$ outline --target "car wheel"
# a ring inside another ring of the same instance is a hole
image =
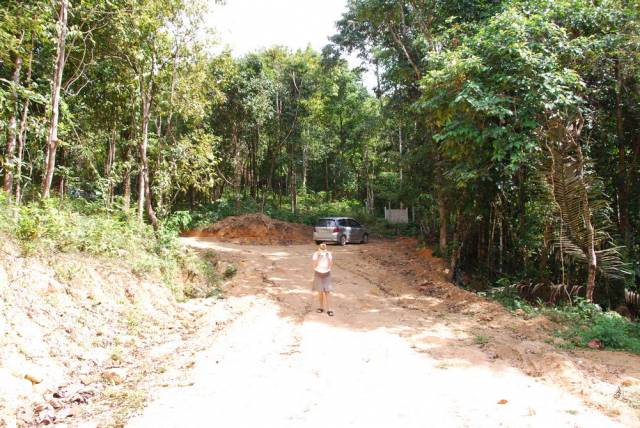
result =
[[[346,245],[347,241],[347,239],[346,235],[342,235],[339,242],[342,246]]]
[[[364,234],[362,239],[361,243],[366,244],[368,243],[368,238],[369,240],[368,234]]]

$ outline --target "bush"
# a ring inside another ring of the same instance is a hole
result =
[[[52,198],[12,209],[0,195],[0,230],[13,234],[25,253],[32,254],[59,252],[82,252],[116,259],[121,263],[128,265],[132,273],[141,276],[150,274],[158,277],[175,292],[177,298],[190,297],[205,297],[218,293],[217,284],[221,278],[207,263],[191,252],[182,248],[177,239],[176,225],[186,222],[186,216],[175,216],[173,224],[164,225],[156,233],[149,225],[141,223],[135,216],[119,211],[110,211],[99,204],[78,200],[61,200]],[[188,285],[182,280],[181,273],[186,269],[190,269]],[[190,293],[189,288],[200,287],[205,293]]]
[[[563,337],[574,340],[580,346],[585,346],[594,339],[600,340],[602,344],[605,348],[626,350],[640,354],[640,324],[631,322],[615,312],[605,312],[597,315],[586,325],[570,328],[563,333]]]
[[[599,306],[588,302],[581,298],[575,298],[571,304],[551,305],[546,305],[541,302],[533,305],[520,297],[517,288],[511,285],[504,285],[510,281],[504,278],[489,292],[477,293],[497,301],[512,311],[521,310],[529,317],[543,315],[555,322],[563,325],[563,328],[556,332],[558,336],[565,339],[574,346],[587,347],[590,341],[596,339],[600,341],[604,347],[610,349],[625,350],[640,354],[640,324],[629,320],[612,311],[603,312]]]

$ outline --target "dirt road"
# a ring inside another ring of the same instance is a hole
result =
[[[128,423],[133,427],[189,427],[201,426],[236,427],[522,427],[557,426],[584,427],[639,426],[640,419],[628,397],[640,378],[638,357],[619,353],[563,351],[552,345],[544,320],[525,320],[445,282],[442,263],[436,258],[420,257],[409,243],[385,242],[329,248],[334,252],[334,317],[316,313],[316,303],[310,290],[312,245],[276,246],[247,246],[189,237],[184,243],[199,248],[212,249],[238,266],[238,273],[224,303],[235,315],[204,350],[198,352],[178,385],[159,385],[151,392],[151,401],[143,414]]]

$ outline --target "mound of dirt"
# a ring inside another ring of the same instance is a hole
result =
[[[208,227],[198,231],[191,231],[184,234],[184,236],[191,237],[210,237],[225,241],[244,244],[278,245],[287,244],[301,244],[308,243],[312,240],[313,232],[313,227],[276,220],[262,214],[248,214],[246,215],[228,217]]]

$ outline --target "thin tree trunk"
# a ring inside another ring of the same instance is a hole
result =
[[[625,138],[624,133],[624,125],[622,111],[622,81],[620,60],[618,57],[615,61],[616,91],[616,134],[618,142],[619,155],[618,158],[618,203],[619,225],[625,245],[629,248],[631,233],[631,228],[629,212],[629,205],[628,196],[629,198],[627,175]]]
[[[11,80],[13,85],[11,93],[9,106],[11,110],[7,127],[7,137],[5,171],[3,186],[4,191],[8,193],[10,199],[13,191],[13,185],[14,173],[16,165],[16,158],[15,153],[16,149],[17,129],[17,121],[18,97],[16,88],[20,83],[20,77],[22,66],[22,57],[19,53],[15,55],[12,77]],[[24,32],[22,32],[19,43],[21,44],[24,37]]]
[[[65,52],[67,28],[68,0],[60,0],[60,7],[58,15],[57,30],[57,38],[56,57],[52,82],[51,95],[51,113],[48,134],[46,143],[45,172],[42,188],[42,197],[47,199],[50,195],[50,190],[55,167],[56,155],[56,151],[58,143],[58,133],[59,111],[60,95],[66,56]]]
[[[550,245],[552,237],[552,233],[551,224],[545,223],[543,235],[543,245],[542,252],[540,258],[540,266],[539,268],[540,272],[539,274],[541,278],[546,278],[545,272],[548,266],[549,254]]]
[[[240,144],[239,139],[239,132],[238,128],[235,123],[232,128],[233,161],[234,170],[233,179],[233,189],[235,201],[236,208],[239,208],[240,204],[240,190],[242,171],[242,163],[240,158],[241,152]]]
[[[443,193],[442,191],[439,191],[437,197],[438,208],[439,214],[439,239],[440,253],[445,254],[447,247],[447,209]]]
[[[495,203],[491,201],[490,220],[490,232],[488,241],[487,246],[487,266],[492,272],[494,269],[494,265],[495,261],[494,255],[495,231],[497,223],[497,208]]]
[[[22,198],[22,167],[24,156],[24,150],[26,142],[27,130],[27,122],[29,106],[29,101],[27,98],[24,102],[20,123],[20,126],[18,136],[18,143],[16,164],[15,187],[15,200],[17,204],[21,204]],[[27,72],[28,77],[27,81],[30,81],[31,71],[31,65],[29,65],[28,74]]]
[[[597,267],[597,258],[595,250],[595,231],[592,223],[591,214],[587,191],[583,184],[582,193],[582,215],[586,231],[586,235],[585,239],[587,244],[586,253],[588,265],[588,274],[586,290],[586,299],[592,302],[595,288],[595,283]],[[579,172],[581,181],[585,179],[583,177],[584,171],[584,160],[581,148],[579,143],[575,140],[574,145],[576,152],[577,169]]]
[[[460,241],[461,237],[461,216],[459,208],[455,215],[454,227],[452,239],[454,248],[452,250],[450,260],[450,267],[449,280],[453,282],[456,278],[455,274],[457,267],[462,245]]]
[[[169,125],[166,125],[165,138],[163,138],[162,129],[162,117],[159,115],[156,120],[156,134],[158,142],[157,156],[156,161],[156,171],[161,171],[162,165],[164,161],[164,152],[163,148],[164,142],[168,134],[166,134],[169,130]],[[155,196],[156,204],[156,208],[159,213],[162,213],[164,209],[164,189],[160,188]],[[172,113],[170,113],[168,117],[169,122],[171,119]],[[150,182],[152,177],[151,175],[150,175]],[[172,82],[172,87],[174,84]]]
[[[131,178],[130,155],[130,148],[127,144],[122,151],[123,155],[123,161],[125,166],[123,173],[123,211],[129,211],[131,202]]]
[[[302,188],[304,193],[306,193],[307,187],[308,164],[307,148],[306,144],[304,144],[302,150],[302,154],[303,160],[302,164],[303,168],[302,175]]]
[[[114,186],[111,175],[113,166],[115,161],[116,128],[114,123],[111,135],[108,141],[107,158],[105,166],[105,177],[107,180],[107,206],[111,206],[113,199],[113,188]]]
[[[149,167],[147,154],[148,142],[148,134],[151,110],[153,87],[153,82],[149,82],[149,88],[145,88],[144,77],[141,76],[142,111],[142,134],[139,146],[139,152],[141,164],[140,180],[139,187],[140,192],[138,204],[139,214],[139,218],[142,219],[143,206],[146,207],[147,214],[154,229],[158,230],[158,221],[152,206],[149,175]]]
[[[370,180],[369,159],[368,149],[368,145],[365,143],[363,151],[363,158],[365,178],[365,184],[366,200],[365,204],[367,212],[372,215],[374,208],[374,196],[373,191]]]
[[[251,196],[255,201],[257,197],[258,176],[257,157],[256,153],[259,145],[260,133],[260,128],[258,124],[256,131],[256,139],[252,142],[251,147],[250,161],[251,177],[251,183],[250,181],[251,189]]]
[[[141,164],[141,169],[138,174],[138,191],[137,212],[139,221],[142,222],[144,217],[144,213],[145,193],[144,172],[141,170],[144,168]],[[140,144],[138,147],[139,154],[140,152]],[[142,160],[139,161],[142,163]]]
[[[60,199],[64,199],[65,195],[65,186],[66,184],[65,175],[60,175],[59,179],[58,188],[58,194],[60,198]],[[64,166],[65,160],[65,152],[66,151],[62,150],[60,151],[59,162],[60,166]]]
[[[499,243],[498,252],[499,250],[498,257],[498,272],[501,273],[503,272],[503,267],[504,245],[504,224],[502,216],[500,216],[499,221]]]
[[[295,215],[297,208],[297,180],[295,168],[294,155],[294,143],[289,144],[291,148],[290,152],[289,167],[289,176],[290,198],[291,212]]]
[[[326,196],[327,200],[330,200],[329,185],[329,174],[328,157],[325,157],[325,188]]]
[[[122,154],[125,167],[123,173],[123,208],[125,211],[129,211],[131,204],[131,149],[136,138],[136,108],[135,95],[132,91],[131,96],[131,118],[127,138],[127,144],[125,144]]]

